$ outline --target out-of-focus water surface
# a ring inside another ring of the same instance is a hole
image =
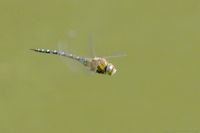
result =
[[[22,0],[1,0],[0,9],[0,121],[0,132],[3,133],[178,133],[182,132],[187,133],[200,132],[200,107],[199,107],[200,95],[200,4],[199,0],[170,0],[166,1],[156,0],[126,0],[122,1],[116,0],[64,0],[51,1],[45,0],[34,0],[30,1]],[[117,58],[110,60],[116,66],[118,70],[117,74],[112,77],[95,74],[87,74],[84,72],[72,72],[59,57],[51,55],[45,55],[29,51],[30,48],[46,48],[57,49],[60,42],[75,53],[83,55],[88,55],[88,36],[91,32],[94,36],[94,43],[97,55],[106,55],[125,52],[128,56],[121,58]]]

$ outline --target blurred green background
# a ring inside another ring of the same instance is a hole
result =
[[[122,1],[118,0],[59,0],[55,1],[41,0],[0,0],[0,65],[0,133],[178,133],[182,132],[187,133],[200,132],[200,109],[199,105],[200,97],[200,36],[200,0],[126,0]],[[112,77],[95,74],[86,74],[83,72],[72,72],[59,57],[55,56],[39,54],[28,50],[31,48],[44,48],[57,49],[60,42],[75,53],[82,55],[88,55],[88,35],[92,32],[94,36],[94,43],[97,55],[107,55],[116,53],[125,52],[129,56],[110,60],[119,71]]]

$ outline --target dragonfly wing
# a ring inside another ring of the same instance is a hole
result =
[[[63,62],[64,62],[69,69],[74,72],[78,72],[81,68],[82,69],[83,66],[78,62],[75,60],[68,58],[64,56],[60,56],[60,58],[62,61]],[[66,55],[67,53],[70,54],[67,49],[67,45],[62,44],[64,43],[59,43],[58,46],[59,51],[61,52],[61,51],[65,53]]]
[[[103,58],[107,59],[111,58],[115,58],[124,57],[128,55],[124,53],[123,54],[119,54],[107,56],[103,56]]]
[[[89,44],[90,51],[91,55],[91,57],[96,57],[96,54],[94,46],[94,38],[93,33],[90,33],[89,36],[88,40]]]

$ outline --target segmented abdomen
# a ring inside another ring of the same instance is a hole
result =
[[[52,54],[62,56],[64,56],[78,61],[82,64],[85,64],[83,65],[87,64],[87,59],[83,57],[80,57],[76,55],[62,51],[54,50],[39,48],[35,48],[37,49],[30,49],[36,52],[44,53],[48,54]]]
[[[37,49],[30,49],[36,52],[46,53],[50,54],[54,54],[59,55],[61,54],[56,50],[53,50],[40,48],[35,48]]]

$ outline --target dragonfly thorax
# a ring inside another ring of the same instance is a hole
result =
[[[110,76],[116,73],[116,70],[113,64],[109,63],[105,58],[98,57],[94,57],[96,58],[93,58],[91,62],[92,62],[93,67],[91,68],[94,68],[94,66],[97,73],[106,74],[110,75]]]

